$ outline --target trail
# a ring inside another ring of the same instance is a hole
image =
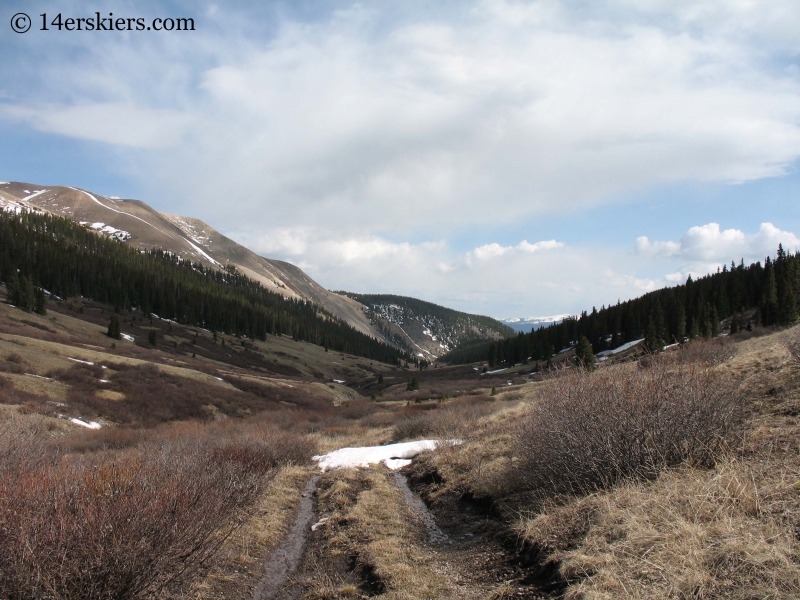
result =
[[[491,515],[491,508],[467,499],[449,496],[441,497],[429,506],[423,501],[428,494],[428,486],[411,472],[409,480],[404,473],[395,472],[395,480],[414,514],[420,518],[428,536],[425,550],[436,557],[436,571],[448,579],[452,598],[475,600],[491,597],[501,598],[544,599],[553,597],[541,576],[526,565],[513,546],[507,543],[507,525]]]
[[[271,600],[276,597],[300,563],[311,531],[311,524],[315,517],[314,497],[321,475],[314,475],[308,481],[301,497],[299,510],[294,525],[281,544],[272,554],[265,565],[264,575],[256,585],[253,596],[253,600]]]

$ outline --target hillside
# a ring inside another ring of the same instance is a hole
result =
[[[450,309],[428,302],[404,296],[339,292],[340,294],[353,299],[367,307],[367,313],[373,326],[383,334],[385,338],[415,354],[418,359],[430,362],[454,348],[478,340],[501,339],[514,333],[512,329],[496,320],[489,317],[474,315]]]
[[[710,338],[719,335],[723,326],[733,333],[761,325],[788,325],[797,320],[800,291],[800,252],[788,253],[779,245],[775,257],[766,257],[763,265],[758,261],[749,265],[732,263],[717,272],[693,280],[690,275],[685,284],[659,289],[628,301],[582,313],[578,316],[497,342],[476,342],[448,353],[444,360],[458,365],[486,359],[491,365],[521,363],[530,360],[546,360],[566,348],[574,347],[582,337],[586,337],[595,353],[611,351],[631,342],[644,340],[651,351],[698,337]]]
[[[284,262],[264,258],[221,234],[205,223],[197,219],[160,213],[142,201],[110,198],[83,190],[65,186],[44,186],[28,183],[11,182],[0,185],[0,209],[13,210],[23,208],[46,211],[75,221],[135,248],[169,252],[183,259],[199,263],[208,268],[219,269],[231,264],[249,278],[259,282],[267,289],[288,298],[309,300],[321,306],[356,329],[377,339],[382,339],[381,334],[371,326],[360,305],[347,298],[328,292],[297,267]]]
[[[12,211],[27,210],[40,211],[68,218],[128,246],[145,250],[160,250],[218,271],[230,265],[247,277],[262,284],[266,289],[293,300],[305,300],[314,303],[360,332],[431,360],[447,349],[473,339],[495,339],[511,333],[500,324],[489,318],[452,311],[431,303],[398,297],[413,314],[407,322],[386,303],[368,315],[368,307],[354,294],[343,294],[326,290],[298,267],[287,262],[263,257],[218,232],[211,226],[196,218],[161,213],[142,201],[110,198],[88,191],[66,186],[48,186],[19,182],[0,183],[0,210]]]

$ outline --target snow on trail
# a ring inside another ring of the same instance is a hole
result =
[[[392,444],[380,446],[353,448],[346,447],[327,454],[314,456],[313,460],[317,461],[322,472],[343,468],[366,468],[371,464],[382,462],[391,470],[399,469],[411,463],[411,459],[424,451],[434,450],[439,446],[446,444],[460,444],[462,440],[449,440],[445,441],[433,440],[421,440],[420,441]]]

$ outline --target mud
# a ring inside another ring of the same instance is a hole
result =
[[[405,470],[407,488],[426,508],[427,513],[450,542],[445,545],[432,545],[441,560],[442,569],[459,589],[455,596],[459,598],[477,598],[492,597],[538,599],[558,598],[563,591],[563,583],[553,568],[558,565],[541,565],[519,541],[502,511],[489,499],[479,499],[466,495],[436,493],[442,481],[435,469],[423,460]]]
[[[428,537],[428,541],[432,544],[448,544],[451,540],[438,526],[433,516],[419,496],[412,492],[404,475],[397,471],[393,474],[398,487],[402,492],[409,506],[412,510],[420,519],[426,530]]]
[[[311,533],[311,524],[314,520],[315,514],[315,494],[320,477],[316,475],[309,479],[300,500],[300,505],[294,525],[280,546],[274,551],[265,565],[264,575],[256,585],[253,596],[253,600],[271,600],[277,597],[300,563],[309,537]]]

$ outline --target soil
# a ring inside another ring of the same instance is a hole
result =
[[[410,490],[423,504],[449,542],[434,549],[444,572],[458,589],[455,598],[481,598],[485,597],[539,599],[559,597],[565,585],[556,575],[556,565],[539,565],[520,544],[491,501],[452,494],[440,495],[433,499],[433,493],[437,488],[438,473],[430,471],[424,461],[414,463],[404,469]]]

